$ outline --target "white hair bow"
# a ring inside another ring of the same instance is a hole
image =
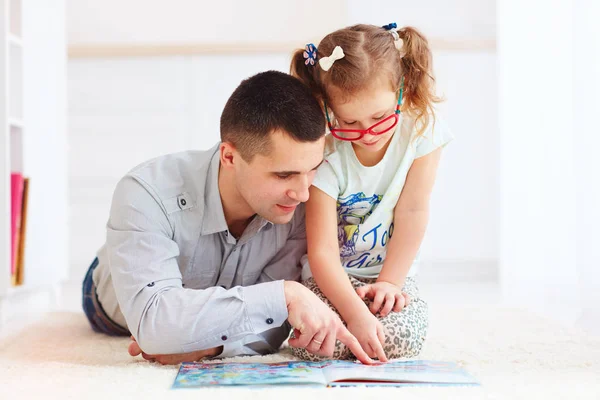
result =
[[[340,46],[336,46],[329,57],[323,57],[319,59],[319,64],[324,71],[327,71],[333,66],[334,62],[340,59],[344,58],[345,54]]]

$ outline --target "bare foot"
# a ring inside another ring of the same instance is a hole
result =
[[[128,351],[129,354],[134,357],[141,354],[143,358],[149,361],[156,361],[163,365],[173,365],[185,362],[189,362],[198,361],[206,357],[212,357],[222,353],[222,346],[216,348],[196,351],[196,352],[174,354],[158,355],[149,355],[143,352],[132,335],[131,338],[132,342],[129,344]]]

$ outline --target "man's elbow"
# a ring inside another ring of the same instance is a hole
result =
[[[186,338],[182,324],[177,322],[178,318],[160,318],[160,310],[154,307],[149,307],[142,315],[138,325],[137,335],[134,335],[138,344],[144,353],[153,355],[156,354],[177,354],[182,352],[186,340],[189,340],[189,331]]]
[[[141,350],[145,353],[150,355],[167,354],[175,354],[182,353],[182,344],[177,334],[173,334],[173,330],[169,329],[168,327],[164,327],[157,329],[154,327],[150,328],[144,327],[143,322],[140,326],[136,340]]]

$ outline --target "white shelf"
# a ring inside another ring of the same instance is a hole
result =
[[[8,50],[8,73],[9,83],[8,81],[9,118],[18,120],[22,118],[23,114],[23,49],[21,46],[11,43]]]
[[[39,288],[33,287],[29,287],[28,285],[24,284],[24,285],[13,287],[12,286],[8,288],[7,293],[8,296],[12,296],[17,295],[30,293],[34,291]]]
[[[10,33],[7,35],[9,44],[16,47],[23,47],[23,43],[21,38],[15,35],[15,34]]]
[[[0,0],[0,17],[6,22],[0,25],[0,79],[0,178],[0,326],[5,318],[22,312],[29,298],[36,298],[66,279],[68,274],[67,249],[68,232],[64,222],[67,218],[67,183],[66,148],[66,37],[65,0]],[[23,270],[23,285],[13,287],[11,272],[11,172],[19,171],[29,179]],[[35,304],[44,312],[50,304],[43,301]]]
[[[10,138],[10,160],[11,172],[23,172],[23,165],[24,167],[23,158],[23,144],[24,144],[22,128],[13,126],[9,126]]]
[[[9,118],[9,127],[23,129],[24,125],[22,120],[18,118]]]

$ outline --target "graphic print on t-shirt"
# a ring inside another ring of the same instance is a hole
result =
[[[341,257],[348,257],[356,254],[356,245],[359,235],[359,227],[374,210],[381,201],[383,196],[375,194],[367,198],[363,192],[359,192],[342,198],[338,198],[337,204],[338,220],[338,239]]]

